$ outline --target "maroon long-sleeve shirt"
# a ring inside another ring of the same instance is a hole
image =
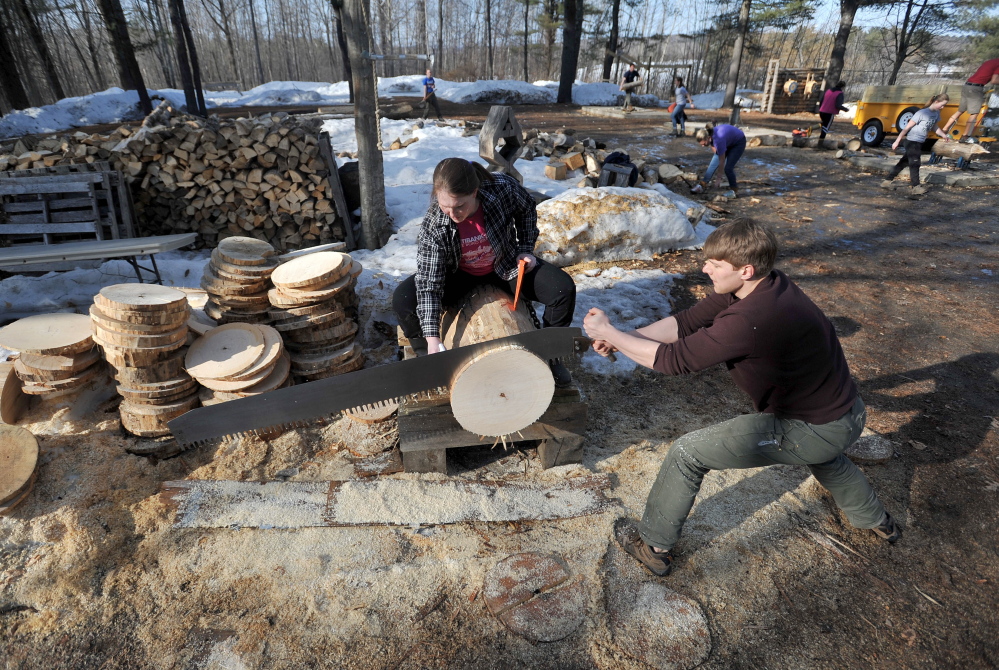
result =
[[[757,411],[816,424],[833,422],[851,409],[858,395],[843,352],[831,323],[818,307],[782,272],[774,270],[743,300],[731,294],[712,294],[692,307],[677,314],[679,341],[659,346],[653,368],[663,373],[677,375],[697,371],[724,362],[736,384],[750,396]]]

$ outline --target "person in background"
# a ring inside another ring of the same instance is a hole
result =
[[[620,85],[620,90],[625,91],[624,103],[622,109],[625,111],[634,111],[634,107],[631,104],[631,100],[633,89],[639,86],[643,82],[635,64],[631,64],[623,76]]]
[[[720,175],[716,176],[719,169],[723,170],[727,178],[730,190],[724,193],[724,197],[733,198],[737,197],[738,187],[734,168],[746,149],[746,138],[744,133],[737,127],[727,124],[720,124],[716,127],[709,121],[705,127],[696,131],[695,138],[701,146],[711,145],[714,154],[704,176],[703,181],[717,187],[720,182]]]
[[[513,295],[517,283],[519,259],[527,261],[521,289],[523,298],[546,305],[541,324],[545,327],[565,327],[571,323],[575,305],[576,287],[568,273],[534,256],[534,247],[538,236],[536,204],[531,194],[512,177],[502,173],[489,173],[482,165],[459,158],[447,158],[438,164],[434,172],[431,202],[421,226],[417,241],[417,273],[402,281],[393,294],[393,307],[403,331],[417,355],[431,355],[442,350],[440,326],[444,308],[456,304],[475,285],[492,284]],[[570,372],[557,360],[550,365],[556,385],[562,388],[571,384]]]
[[[848,111],[848,108],[843,105],[844,98],[844,94],[843,90],[847,84],[843,81],[839,81],[833,88],[825,91],[823,98],[818,111],[821,127],[820,140],[825,139],[827,133],[830,129],[835,116],[841,111]],[[819,147],[822,147],[821,142]]]
[[[624,516],[614,524],[614,535],[621,548],[658,576],[668,575],[673,567],[673,551],[706,474],[712,470],[756,468],[776,464],[806,466],[855,527],[869,530],[893,544],[902,533],[865,476],[843,452],[859,438],[866,422],[866,411],[833,325],[816,304],[785,274],[773,267],[779,250],[776,237],[769,228],[746,218],[719,226],[704,242],[704,271],[712,281],[715,292],[688,309],[632,332],[619,331],[602,311],[593,307],[584,319],[584,328],[598,354],[620,352],[639,364],[668,375],[688,374],[725,363],[735,384],[749,395],[756,411],[681,436],[672,443],[650,492],[640,524]]]
[[[424,113],[422,118],[426,119],[429,113],[431,103],[435,110],[439,121],[444,121],[436,96],[436,83],[431,70],[427,68],[425,77],[422,82],[423,90],[423,99]]]
[[[920,172],[922,146],[931,131],[935,131],[944,141],[949,141],[949,137],[938,125],[940,118],[940,111],[949,101],[949,97],[945,92],[931,97],[928,106],[916,112],[896,139],[892,146],[894,152],[902,143],[904,147],[904,154],[890,172],[888,178],[881,182],[880,187],[888,189],[893,188],[892,182],[905,167],[909,166],[911,195],[921,195],[927,192],[928,188],[920,183],[919,170]]]
[[[985,90],[987,86],[996,87],[999,83],[999,58],[985,61],[966,82],[963,86],[961,92],[961,98],[957,112],[949,119],[943,128],[944,132],[948,134],[959,118],[966,110],[969,114],[963,135],[959,141],[963,143],[973,143],[974,140],[971,135],[976,125],[976,120],[985,100]]]
[[[685,126],[686,116],[684,111],[687,106],[694,108],[693,100],[684,85],[683,79],[677,75],[674,79],[675,93],[675,105],[671,116],[673,136],[680,137],[685,136]]]

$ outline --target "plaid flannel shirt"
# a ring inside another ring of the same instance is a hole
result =
[[[538,236],[536,204],[532,196],[513,177],[500,173],[493,173],[491,182],[484,182],[479,188],[478,197],[482,207],[487,237],[495,255],[494,270],[501,278],[509,280],[516,276],[518,255],[522,253],[532,254]],[[456,225],[434,202],[425,215],[418,238],[416,285],[417,293],[417,311],[424,337],[440,337],[440,324],[442,313],[442,300],[446,276],[457,272],[461,255],[461,247]]]

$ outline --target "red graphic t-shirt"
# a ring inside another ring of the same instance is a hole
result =
[[[994,74],[999,74],[999,59],[993,59],[983,63],[978,69],[966,82],[970,83],[985,85],[988,84]]]
[[[485,231],[483,211],[481,205],[476,212],[463,222],[456,224],[461,242],[461,258],[458,269],[474,276],[483,276],[493,271],[495,256],[493,249]]]

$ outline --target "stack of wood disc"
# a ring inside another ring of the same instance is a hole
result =
[[[121,423],[128,432],[141,437],[169,436],[168,421],[196,407],[199,401],[197,384],[184,369],[184,347],[187,343],[190,309],[184,292],[168,287],[140,284],[120,284],[102,288],[90,310],[94,338],[103,350],[105,358],[116,370],[119,393],[124,399],[120,406]]]
[[[0,362],[0,423],[15,424],[28,406],[28,397],[22,391],[23,384],[16,373],[14,360]]]
[[[23,382],[22,393],[52,398],[74,393],[88,382],[97,378],[105,372],[91,334],[89,317],[78,314],[59,313],[31,316],[17,321],[0,330],[0,345],[21,352],[14,364],[15,373]]]
[[[26,429],[16,426],[0,425],[0,516],[5,515],[26,498],[33,487],[37,474],[39,449],[35,437]]]
[[[281,334],[270,326],[258,324],[231,323],[209,330],[192,344],[186,355],[186,365],[188,372],[205,388],[200,392],[203,405],[209,405],[268,392],[291,384],[290,372],[291,362],[284,350]]]
[[[354,289],[361,267],[346,254],[335,252],[317,252],[288,261],[277,268],[271,278],[275,287],[269,291],[273,326],[282,333],[290,356],[292,373],[308,381],[324,378],[357,370],[363,366],[364,360],[361,347],[355,343],[358,326],[356,319],[357,299]]]
[[[221,324],[234,323],[265,323],[269,321],[268,309],[270,305],[268,300],[269,278],[279,263],[273,257],[275,249],[266,242],[247,237],[230,237],[220,241],[212,253],[210,262],[206,265],[200,286],[210,295],[203,309],[207,315]]]

